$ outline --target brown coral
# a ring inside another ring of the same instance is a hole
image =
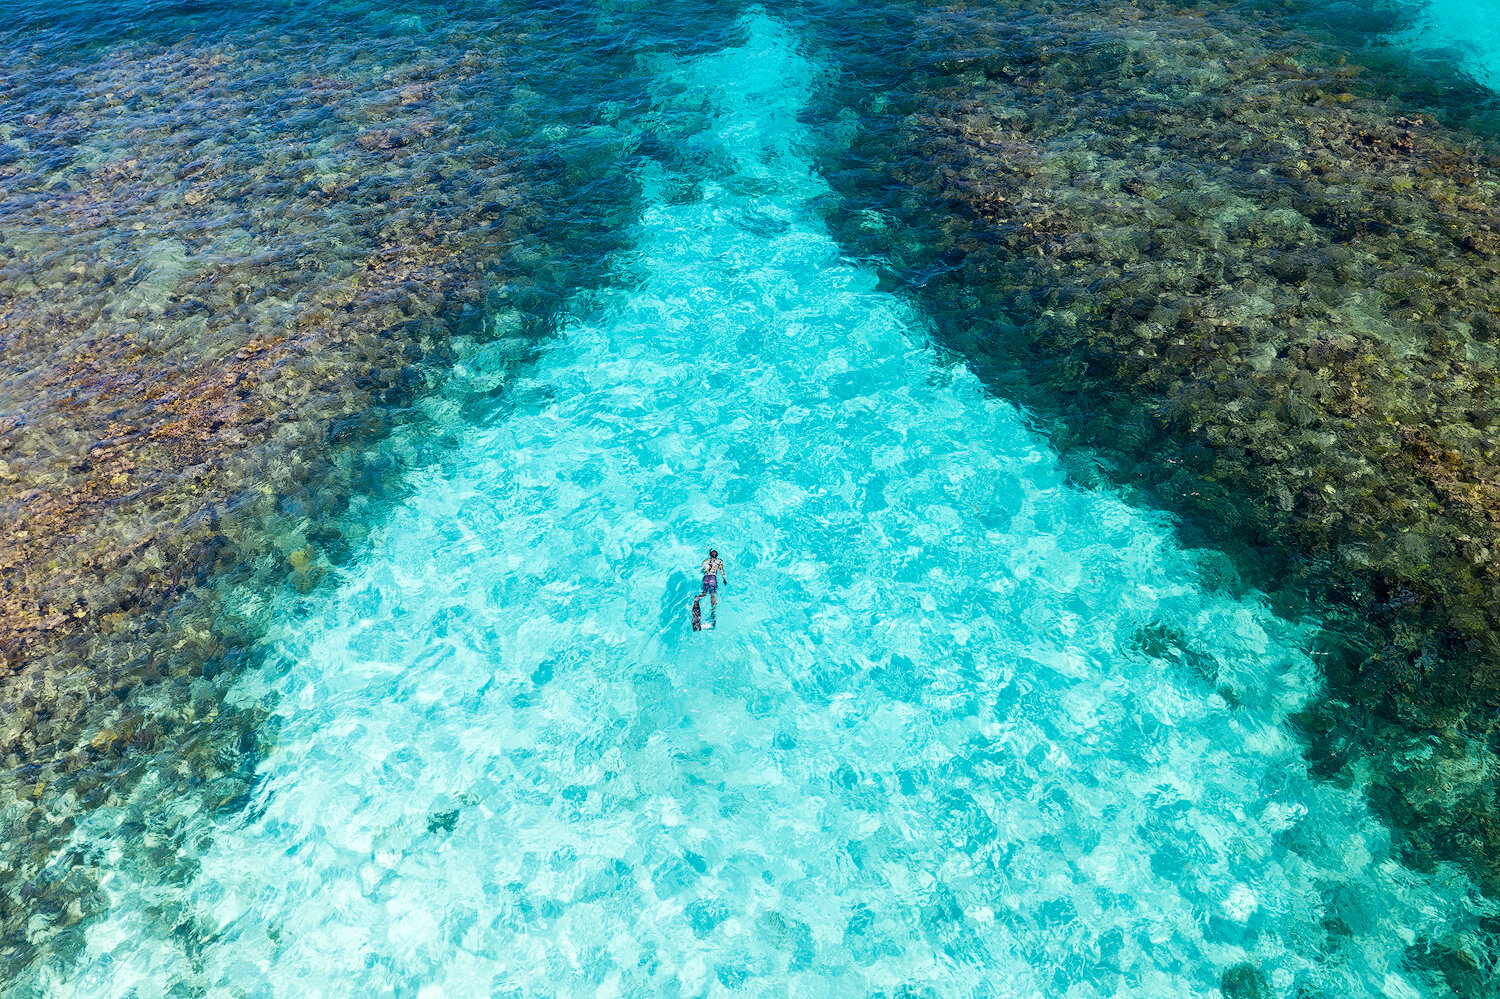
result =
[[[1056,4],[930,7],[919,17],[884,119],[849,156],[844,190],[905,227],[869,227],[855,211],[835,220],[844,238],[887,260],[943,321],[945,337],[998,387],[1052,419],[1058,444],[1109,455],[1117,480],[1188,516],[1187,529],[1238,551],[1281,607],[1294,612],[1315,596],[1332,621],[1331,712],[1345,698],[1355,739],[1405,781],[1421,767],[1390,762],[1434,732],[1481,753],[1500,688],[1500,456],[1491,430],[1500,419],[1495,337],[1500,331],[1500,158],[1490,145],[1395,100],[1355,64],[1282,22],[1264,26],[1224,10],[1203,14],[1152,2],[1117,8]],[[1500,813],[1491,791],[1476,787],[1456,812],[1420,811],[1406,840],[1413,863],[1457,858],[1500,887]]]
[[[492,310],[549,312],[545,303],[574,288],[605,247],[612,208],[630,198],[602,143],[595,162],[562,176],[528,112],[535,97],[495,53],[515,26],[482,18],[452,18],[434,49],[357,31],[332,40],[318,18],[299,26],[242,19],[179,37],[113,40],[80,51],[66,31],[44,31],[0,67],[8,126],[0,135],[0,353],[0,611],[0,967],[5,971],[76,942],[74,926],[94,906],[90,857],[52,858],[80,809],[124,800],[144,769],[206,809],[237,803],[252,781],[258,717],[219,707],[221,690],[251,658],[261,618],[238,607],[232,593],[316,586],[347,549],[345,505],[398,489],[402,467],[443,440],[408,403],[442,381],[457,336],[483,338]],[[609,203],[585,212],[598,226],[551,226],[540,207],[568,205],[574,185]],[[580,105],[554,117],[552,139],[591,109]],[[548,249],[566,238],[577,257]],[[164,847],[162,868],[180,861]]]

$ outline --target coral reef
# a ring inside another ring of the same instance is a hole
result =
[[[907,61],[889,74],[890,90],[862,100],[866,130],[828,167],[847,199],[830,216],[851,250],[879,259],[939,317],[943,342],[963,354],[1000,391],[1034,408],[1085,477],[1104,465],[1116,481],[1184,515],[1187,529],[1232,549],[1286,613],[1317,607],[1328,619],[1329,704],[1307,718],[1311,759],[1332,780],[1370,774],[1372,800],[1391,821],[1413,865],[1458,861],[1500,891],[1500,801],[1494,792],[1496,707],[1500,702],[1500,387],[1500,160],[1493,145],[1395,97],[1404,81],[1370,79],[1354,61],[1288,22],[1146,2],[1117,7],[1065,3],[934,6],[909,19]]]
[[[205,24],[181,37],[89,39],[38,29],[0,65],[0,451],[0,587],[0,970],[67,948],[96,902],[90,851],[68,839],[94,803],[119,802],[140,779],[176,808],[238,808],[253,783],[258,720],[222,704],[263,623],[242,595],[282,584],[306,592],[345,554],[357,518],[339,518],[349,502],[386,496],[437,435],[414,400],[443,379],[467,346],[504,335],[518,364],[546,329],[548,304],[586,280],[632,194],[617,167],[626,140],[596,122],[597,108],[548,98],[567,59],[518,58],[536,17],[453,18],[414,41],[411,31],[358,25],[339,35],[316,17],[226,28]],[[158,815],[154,848],[165,871],[175,856],[169,819]],[[500,368],[472,391],[483,397],[505,381]],[[596,58],[587,67],[606,81],[619,70]]]

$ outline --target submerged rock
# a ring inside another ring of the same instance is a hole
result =
[[[1226,969],[1221,977],[1220,990],[1225,999],[1268,999],[1271,992],[1263,974],[1254,965],[1247,963],[1240,963]]]
[[[910,18],[911,42],[868,130],[831,170],[850,199],[832,221],[859,252],[890,260],[890,280],[904,283],[939,315],[944,339],[997,388],[1050,420],[1058,445],[1104,455],[1116,481],[1186,515],[1186,527],[1232,549],[1281,609],[1295,614],[1315,602],[1331,619],[1327,655],[1333,723],[1388,780],[1382,804],[1415,865],[1458,860],[1500,891],[1500,810],[1489,778],[1500,688],[1500,384],[1496,345],[1500,329],[1500,154],[1494,146],[1390,97],[1401,81],[1367,80],[1358,64],[1282,22],[1257,23],[1229,10],[1196,11],[1154,2],[1120,7],[1060,3],[933,6]],[[1414,749],[1435,738],[1444,749],[1422,758]],[[1424,804],[1433,787],[1445,788],[1440,808]]]
[[[544,80],[564,64],[543,56],[512,69],[503,54],[535,15],[453,17],[412,39],[351,24],[331,36],[325,18],[278,11],[259,23],[254,12],[181,31],[144,24],[117,38],[118,26],[35,25],[0,67],[7,123],[0,126],[0,342],[0,519],[0,879],[0,973],[77,945],[63,930],[95,905],[87,850],[56,857],[75,815],[105,801],[119,806],[148,774],[151,801],[175,800],[175,809],[241,807],[253,782],[262,706],[223,707],[222,692],[252,659],[265,614],[262,589],[313,589],[347,551],[343,513],[352,500],[390,501],[406,465],[441,445],[443,431],[407,402],[440,383],[453,358],[449,339],[486,340],[485,313],[502,307],[545,316],[545,304],[585,280],[633,190],[616,164],[629,145],[589,127],[597,170],[558,174],[544,159],[590,117],[584,105],[553,111],[551,141],[538,138],[520,79]],[[565,206],[578,190],[589,191],[588,223],[555,224],[542,206]],[[166,832],[152,864],[186,864]],[[535,322],[506,334],[535,341],[546,330]],[[619,75],[604,59],[570,72]]]

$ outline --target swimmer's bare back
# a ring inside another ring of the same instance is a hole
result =
[[[701,563],[702,581],[702,590],[699,596],[706,594],[710,596],[711,607],[716,607],[717,601],[717,592],[721,579],[727,586],[727,577],[723,560],[719,558],[717,550],[710,550],[708,558]]]

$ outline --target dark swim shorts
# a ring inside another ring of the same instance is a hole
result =
[[[717,588],[717,573],[709,573],[704,575],[703,580],[703,587],[705,592],[716,592]]]

